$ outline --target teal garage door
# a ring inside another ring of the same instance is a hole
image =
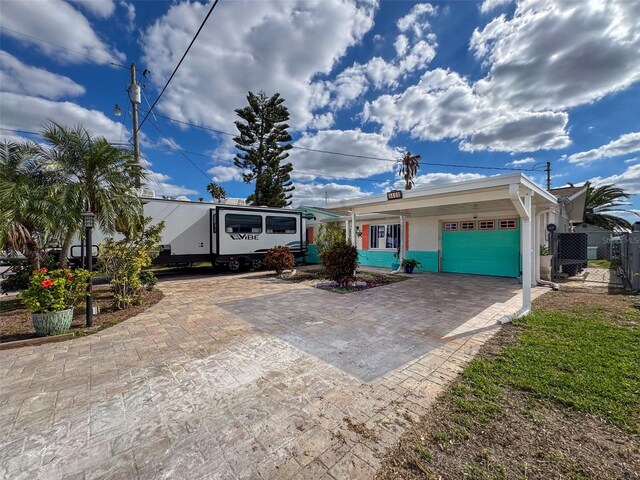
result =
[[[496,219],[490,220],[455,222],[443,222],[442,227],[442,271],[446,272],[513,277],[520,276],[520,230],[519,221],[515,219]]]

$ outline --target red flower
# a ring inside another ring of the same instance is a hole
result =
[[[74,277],[70,274],[67,274],[67,279],[71,282],[72,282]]]
[[[40,273],[46,273],[47,271],[48,270],[44,267],[40,268]]]
[[[45,288],[50,288],[54,283],[55,282],[51,279],[47,279],[41,282],[41,286]]]

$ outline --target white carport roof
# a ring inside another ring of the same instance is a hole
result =
[[[517,173],[430,187],[420,187],[402,192],[404,198],[396,200],[388,200],[385,194],[341,201],[332,202],[325,208],[342,213],[352,212],[359,216],[370,214],[418,216],[437,215],[453,215],[459,213],[480,213],[514,208],[512,193],[514,187],[518,189],[519,195],[523,195],[527,191],[532,193],[532,203],[538,207],[549,208],[558,205],[556,197],[545,190],[523,174]]]

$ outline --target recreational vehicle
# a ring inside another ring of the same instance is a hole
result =
[[[164,199],[143,197],[144,217],[152,217],[152,225],[164,220],[165,225],[162,234],[162,250],[155,263],[177,263],[209,261],[214,265],[227,265],[232,272],[248,265],[256,269],[262,266],[265,253],[271,248],[279,245],[288,246],[296,257],[303,257],[306,251],[306,229],[302,211],[263,207],[253,207],[223,203],[193,202],[186,199]],[[70,259],[78,263],[84,252],[79,238],[70,249]],[[93,237],[93,256],[99,256],[99,245],[107,237],[97,229]]]

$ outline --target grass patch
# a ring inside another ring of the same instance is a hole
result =
[[[541,479],[639,478],[640,463],[640,318],[633,299],[622,295],[574,294],[571,302],[564,302],[567,292],[545,294],[527,318],[504,327],[483,348],[478,358],[469,363],[462,374],[439,398],[435,406],[388,454],[376,479],[406,478]]]
[[[605,259],[600,259],[596,260],[588,260],[588,267],[600,268],[604,268],[609,269],[616,268],[619,264],[616,262],[612,262],[611,260]]]

